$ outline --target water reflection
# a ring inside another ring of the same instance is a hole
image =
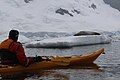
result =
[[[1,74],[1,77],[0,78],[3,80],[30,80],[34,79],[39,80],[71,80],[69,78],[71,77],[67,74],[63,74],[65,73],[60,72],[60,70],[63,71],[67,70],[71,70],[86,69],[92,69],[96,71],[102,71],[98,68],[100,68],[98,65],[93,63],[93,64],[79,66],[75,66],[63,67],[59,67],[55,69],[50,70],[46,70],[40,71],[42,70],[37,70],[30,72],[32,71],[28,72],[24,73],[26,72],[22,73],[24,72],[14,73]]]
[[[61,73],[56,72],[58,71],[51,70],[47,70],[45,71],[40,71],[33,73],[26,73],[12,74],[3,74],[0,76],[0,80],[34,80],[32,79],[37,80],[69,80],[69,77]]]

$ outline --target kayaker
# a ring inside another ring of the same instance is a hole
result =
[[[4,40],[0,45],[0,52],[1,60],[1,64],[8,64],[6,65],[13,64],[20,64],[24,66],[28,66],[33,63],[35,62],[39,62],[41,59],[40,55],[39,57],[33,57],[35,58],[31,57],[26,57],[24,49],[21,43],[16,41],[18,41],[18,38],[19,34],[18,30],[11,30],[9,33],[8,39]]]

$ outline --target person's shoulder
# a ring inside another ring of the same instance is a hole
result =
[[[14,46],[15,45],[22,46],[22,43],[13,41]]]
[[[11,39],[6,39],[1,42],[13,42],[13,40]]]
[[[16,42],[17,44],[22,46],[22,43],[20,42]]]

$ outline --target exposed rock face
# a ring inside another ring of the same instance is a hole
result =
[[[29,3],[29,1],[34,1],[32,0],[23,0],[27,3]]]
[[[61,8],[57,10],[56,9],[56,13],[58,13],[62,15],[67,14],[73,17],[73,15],[67,10]]]

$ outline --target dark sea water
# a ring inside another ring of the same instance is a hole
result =
[[[83,54],[87,52],[91,52],[100,48],[104,48],[105,50],[105,54],[101,55],[94,63],[98,66],[100,67],[98,68],[93,68],[95,67],[87,68],[80,68],[79,66],[74,68],[60,69],[45,70],[37,72],[38,73],[23,73],[17,74],[5,75],[1,75],[1,77],[0,78],[4,80],[120,80],[120,41],[116,42],[113,42],[109,44],[90,45],[88,46],[80,46],[64,49],[52,49],[46,48],[48,49],[42,48],[26,48],[26,50],[27,56],[44,55],[49,55],[47,56],[54,55],[65,55],[63,56],[70,55],[78,55]]]

